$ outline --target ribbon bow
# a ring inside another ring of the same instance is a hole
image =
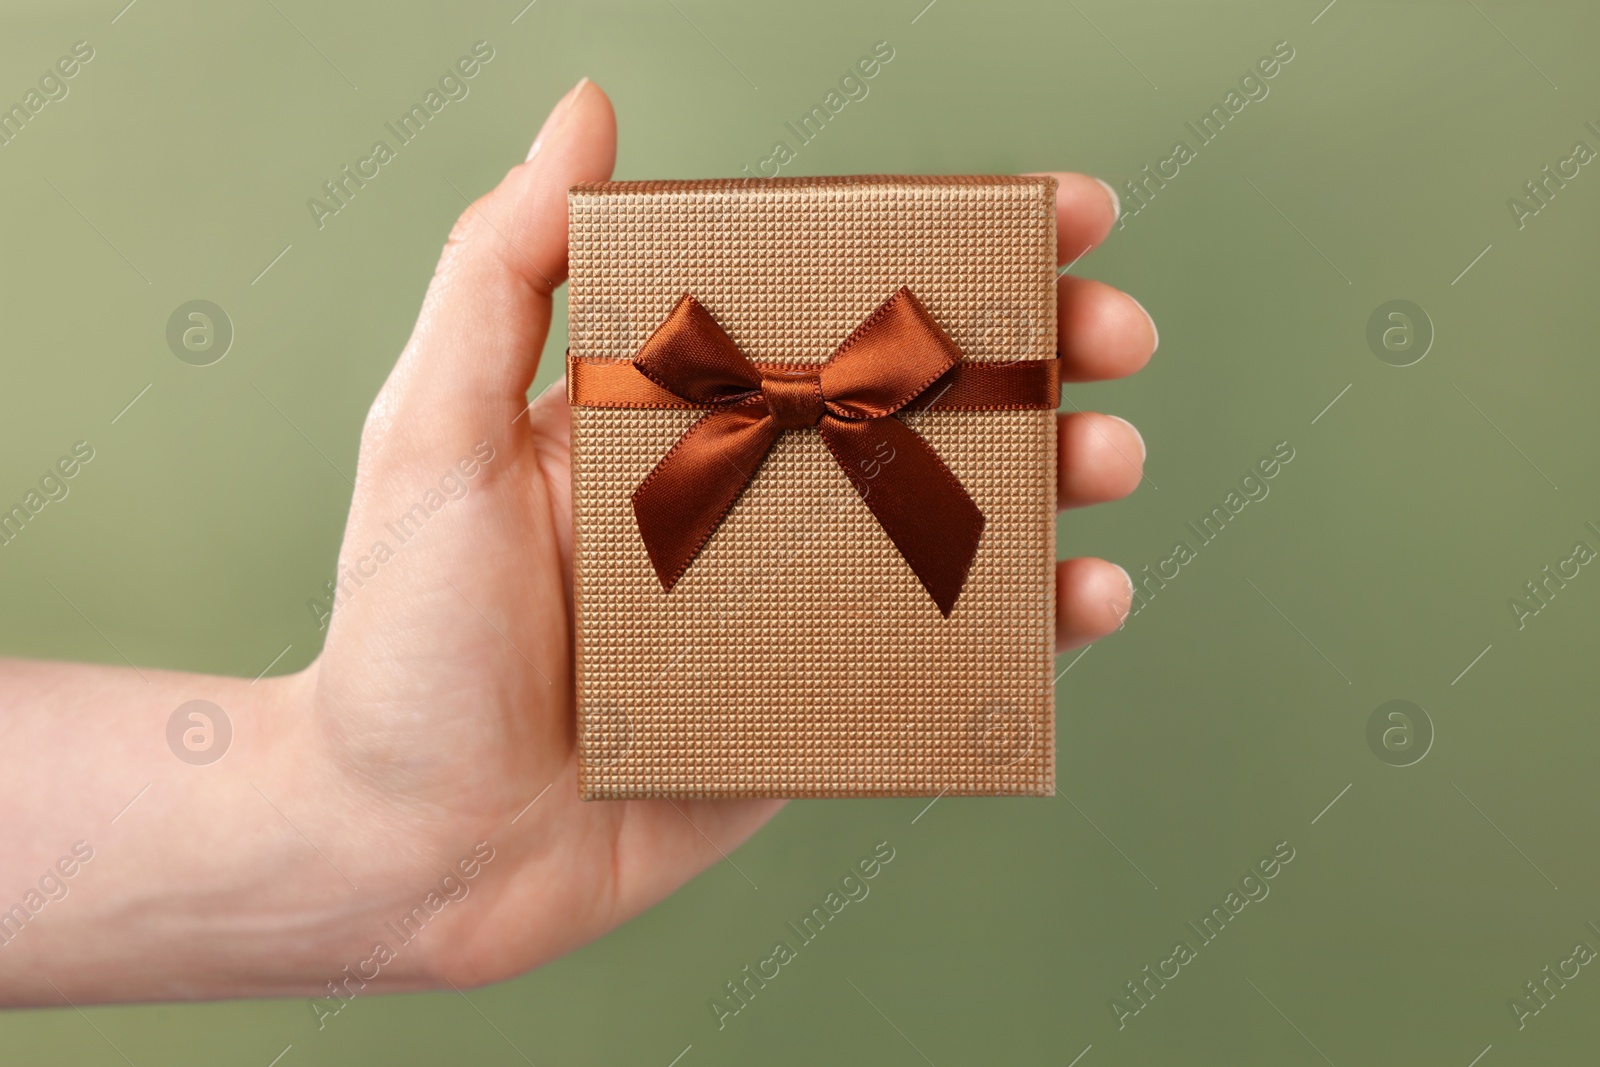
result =
[[[631,499],[642,538],[662,586],[670,591],[732,507],[781,432],[814,428],[943,615],[950,616],[978,548],[985,518],[959,481],[922,437],[893,416],[961,362],[961,353],[908,288],[901,288],[856,328],[823,365],[809,367],[753,365],[695,297],[685,294],[631,362],[636,370],[679,399],[712,411],[692,425],[636,489]]]

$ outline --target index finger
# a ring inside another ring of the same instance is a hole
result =
[[[1071,172],[1038,172],[1040,176],[1055,177],[1058,183],[1056,197],[1057,219],[1057,266],[1070,264],[1104,241],[1118,217],[1120,206],[1118,197],[1109,184],[1088,175]]]

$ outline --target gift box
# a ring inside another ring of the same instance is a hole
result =
[[[1054,792],[1053,678],[1057,367],[1054,179],[1038,177],[859,177],[580,184],[569,192],[569,351],[579,792],[584,798],[829,797],[1050,794]]]

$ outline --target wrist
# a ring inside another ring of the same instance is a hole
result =
[[[82,700],[52,716],[21,716],[0,757],[0,810],[28,810],[36,816],[6,835],[7,848],[0,852],[0,911],[20,904],[0,944],[0,1003],[46,1005],[144,999],[315,994],[362,950],[388,897],[398,849],[369,811],[346,817],[339,806],[347,791],[309,725],[316,670],[252,683],[238,679],[48,664],[6,664],[6,697],[20,703],[58,694],[69,671]],[[419,988],[424,982],[396,967],[393,988]],[[57,864],[63,856],[76,859],[70,879]],[[42,765],[39,751],[70,756]],[[44,891],[28,889],[53,871]]]
[[[401,821],[402,807],[348,759],[342,747],[331,742],[326,719],[339,713],[319,702],[319,661],[298,675],[282,678],[269,698],[260,747],[241,770],[250,775],[262,832],[271,834],[273,843],[260,864],[263,892],[236,900],[247,925],[258,923],[291,938],[295,951],[281,973],[277,993],[308,996],[320,1020],[358,994],[434,988],[430,969],[422,953],[394,951],[391,927],[429,855],[427,835]]]
[[[321,1024],[358,996],[449,987],[452,980],[451,956],[460,926],[480,904],[462,906],[468,896],[488,890],[498,854],[494,841],[504,820],[498,813],[482,821],[461,817],[444,798],[406,784],[415,760],[396,757],[394,741],[375,728],[359,730],[354,722],[384,723],[404,718],[324,679],[318,662],[286,684],[278,700],[280,729],[264,739],[259,772],[290,797],[294,808],[314,812],[315,826],[308,825],[283,801],[280,822],[298,824],[299,841],[289,841],[293,890],[275,904],[302,918],[310,935],[307,962],[295,975]]]

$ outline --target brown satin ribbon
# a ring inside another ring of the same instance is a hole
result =
[[[574,406],[711,409],[683,435],[631,495],[642,539],[662,586],[670,591],[724,518],[782,430],[814,428],[944,616],[952,612],[977,550],[985,519],[964,488],[922,437],[892,415],[902,410],[970,410],[1053,409],[1058,405],[1058,360],[1032,360],[1006,364],[962,362],[961,353],[908,288],[903,287],[870,315],[822,365],[752,364],[694,296],[685,294],[631,362],[569,357],[569,400]]]

